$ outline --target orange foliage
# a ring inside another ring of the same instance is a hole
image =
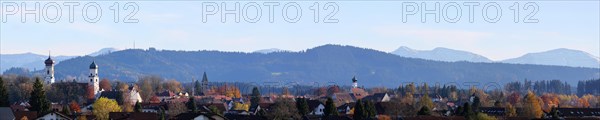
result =
[[[520,101],[520,94],[518,92],[514,92],[510,94],[507,98],[507,100],[510,104],[515,105]]]
[[[102,79],[99,84],[99,87],[105,91],[111,91],[112,89],[110,82],[108,79]]]
[[[70,108],[72,112],[80,113],[81,111],[81,109],[79,105],[76,101],[72,101],[69,105],[69,109]]]

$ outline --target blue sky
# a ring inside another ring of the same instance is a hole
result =
[[[500,60],[517,57],[529,52],[539,52],[559,48],[567,48],[585,51],[600,57],[600,14],[599,1],[534,1],[539,11],[531,18],[538,19],[538,23],[513,22],[514,14],[510,8],[515,2],[497,1],[502,13],[499,22],[491,23],[483,20],[482,7],[490,1],[476,2],[481,5],[475,7],[473,24],[468,19],[468,7],[464,6],[465,2],[456,2],[462,9],[460,20],[455,23],[446,22],[442,18],[438,24],[433,19],[433,15],[426,16],[428,20],[422,24],[420,14],[409,16],[406,23],[402,22],[403,5],[411,2],[399,1],[333,1],[339,10],[332,18],[340,21],[336,23],[313,22],[314,14],[310,9],[314,1],[296,1],[302,10],[302,15],[296,23],[287,23],[282,15],[283,6],[293,1],[278,1],[279,5],[274,8],[274,23],[268,21],[268,7],[263,5],[267,2],[257,1],[262,11],[262,15],[257,23],[250,23],[241,18],[239,23],[234,22],[233,15],[228,15],[226,23],[222,23],[220,14],[208,16],[206,23],[202,22],[203,2],[187,1],[134,1],[140,10],[132,18],[139,19],[138,23],[113,22],[114,13],[109,8],[115,3],[111,1],[98,2],[103,14],[97,23],[86,22],[82,17],[82,6],[92,1],[80,1],[74,12],[74,23],[69,23],[67,8],[62,6],[61,19],[54,23],[45,22],[42,17],[40,23],[34,22],[30,14],[25,23],[20,22],[20,11],[13,15],[7,15],[6,6],[12,4],[2,1],[2,19],[7,22],[0,22],[0,53],[8,54],[31,52],[45,55],[49,50],[56,55],[80,55],[90,53],[105,47],[114,47],[122,49],[132,48],[135,40],[137,48],[155,47],[159,49],[184,50],[213,50],[250,52],[261,49],[276,48],[297,51],[325,44],[335,44],[350,45],[375,49],[390,52],[401,46],[407,46],[414,49],[427,50],[439,47],[470,51],[487,57],[493,60]],[[523,9],[526,2],[518,2],[520,7],[519,16],[521,20],[532,11]],[[319,2],[320,14],[319,18],[323,19],[332,9],[325,10],[323,6],[328,2]],[[241,10],[251,17],[255,15],[256,9],[250,7],[246,10]],[[456,9],[440,10],[449,16],[456,15]],[[55,9],[41,10],[50,16],[56,15]],[[129,11],[120,8],[119,17],[125,17]],[[288,15],[291,19],[296,14],[294,9],[288,9]],[[436,1],[428,1],[424,3],[428,8],[434,6]],[[224,3],[229,7],[235,6],[235,0]],[[488,16],[494,17],[496,10],[488,10]],[[239,1],[241,8],[251,1]],[[447,1],[440,1],[440,7],[451,3]],[[128,2],[118,1],[121,8]],[[26,2],[26,6],[33,6],[35,2]],[[49,3],[45,1],[40,3],[41,7]],[[93,16],[94,10],[90,10],[88,16]],[[221,7],[221,2],[213,2]],[[65,2],[56,2],[61,6]],[[421,7],[421,2],[414,2]],[[21,7],[21,2],[15,2]]]

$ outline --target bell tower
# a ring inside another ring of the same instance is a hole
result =
[[[90,65],[89,68],[90,69],[89,80],[88,84],[89,86],[93,86],[94,94],[94,95],[98,94],[99,90],[99,80],[98,71],[98,67],[95,62],[94,60]]]
[[[44,80],[46,83],[47,84],[53,84],[55,82],[54,71],[54,67],[55,61],[51,59],[50,53],[48,57],[44,62],[45,64],[45,75]]]

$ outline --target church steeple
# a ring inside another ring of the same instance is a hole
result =
[[[203,92],[207,90],[208,88],[208,79],[205,71],[203,74],[202,83],[202,87],[201,87],[203,91]]]
[[[357,80],[355,76],[353,76],[352,81],[353,82],[352,86],[353,88],[357,88],[358,87]]]
[[[45,70],[46,74],[44,78],[44,79],[46,83],[47,84],[51,84],[55,82],[54,71],[54,67],[55,61],[51,58],[50,51],[48,57],[44,62],[45,64]]]
[[[94,95],[99,93],[98,92],[100,91],[99,82],[98,70],[98,66],[95,62],[95,60],[90,64],[89,69],[90,69],[89,80],[88,85],[93,87]]]

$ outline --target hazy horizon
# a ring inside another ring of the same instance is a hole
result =
[[[203,22],[201,9],[204,1],[162,2],[138,1],[139,10],[134,18],[140,21],[136,23],[112,22],[111,1],[98,2],[103,9],[101,19],[98,23],[87,23],[79,16],[81,6],[90,2],[80,1],[79,9],[75,11],[76,16],[73,23],[68,22],[66,7],[62,12],[62,19],[55,23],[47,23],[42,15],[40,23],[33,22],[30,15],[26,23],[21,23],[19,14],[9,15],[1,23],[0,54],[33,53],[45,55],[50,51],[55,55],[84,55],[108,47],[124,49],[136,47],[145,49],[152,47],[159,49],[196,51],[197,50],[210,50],[252,52],[257,50],[273,48],[295,51],[299,51],[326,44],[348,45],[390,52],[401,46],[405,46],[418,50],[429,50],[440,47],[472,52],[496,61],[519,57],[525,54],[563,48],[585,51],[595,56],[600,56],[600,23],[600,9],[597,5],[600,1],[575,1],[566,3],[547,1],[532,2],[540,7],[533,18],[540,21],[536,23],[513,22],[513,14],[510,7],[514,2],[497,1],[503,11],[498,23],[490,23],[482,20],[480,11],[475,11],[474,22],[469,22],[467,8],[463,6],[460,21],[456,23],[449,23],[443,19],[438,23],[431,19],[434,15],[428,16],[425,23],[419,22],[419,14],[408,17],[406,24],[402,19],[402,5],[408,2],[396,1],[377,1],[364,3],[348,1],[339,1],[333,2],[340,8],[334,18],[340,21],[335,23],[313,22],[310,7],[313,3],[309,1],[296,1],[302,8],[302,15],[298,23],[289,23],[282,20],[280,10],[275,11],[274,23],[268,22],[266,8],[262,8],[262,19],[256,23],[249,23],[242,18],[240,23],[235,22],[232,16],[226,17],[226,22],[222,23],[219,18],[219,14],[208,16],[207,21]],[[279,9],[291,1],[272,1],[279,4]],[[526,16],[527,10],[521,10],[520,19]],[[478,2],[479,8],[491,2]],[[243,7],[251,1],[239,1]],[[234,5],[234,1],[223,2],[230,6]],[[453,2],[440,1],[442,6]],[[432,6],[435,1],[427,1],[426,4]],[[527,2],[518,2],[521,7]],[[319,2],[322,7],[327,2]],[[321,10],[322,14],[326,14],[327,10]],[[121,17],[126,16],[126,13],[121,13]],[[261,6],[266,2],[258,2]],[[457,2],[461,5],[467,2]],[[26,4],[33,5],[33,1]],[[220,6],[220,2],[213,2]]]

